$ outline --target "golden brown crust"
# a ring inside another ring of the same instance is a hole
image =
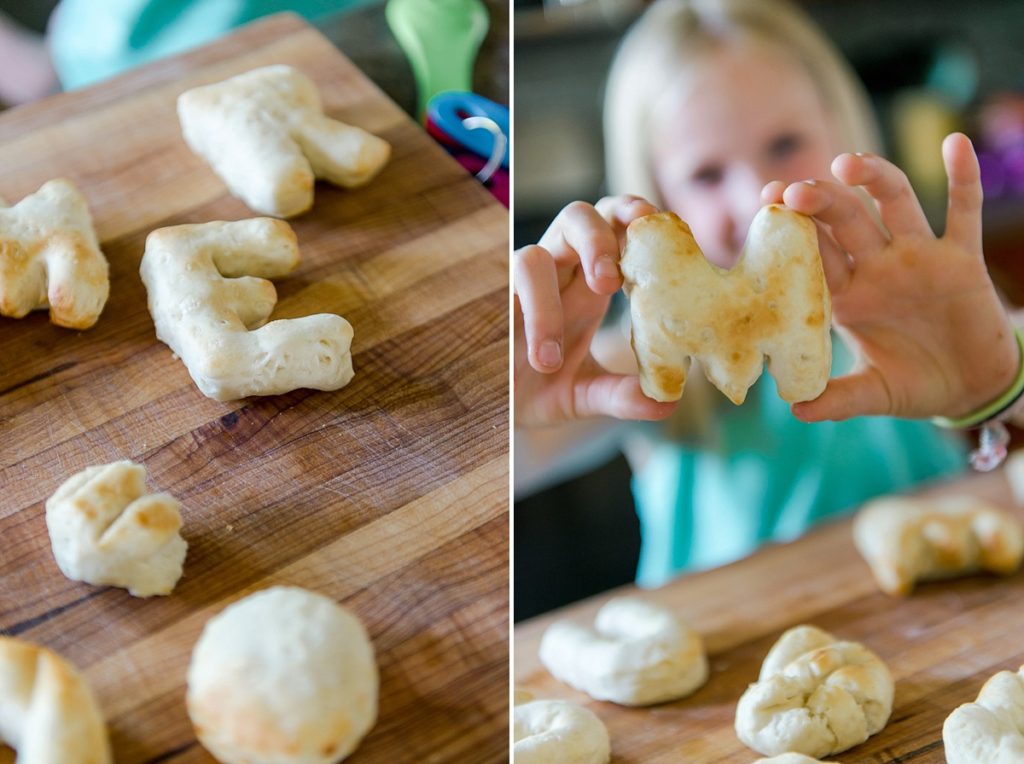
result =
[[[674,401],[681,397],[691,359],[696,359],[708,377],[735,405],[743,402],[748,389],[761,374],[765,356],[782,398],[791,402],[814,399],[825,388],[831,364],[831,305],[818,252],[816,228],[810,220],[777,204],[763,208],[752,225],[744,256],[729,272],[708,263],[686,223],[669,211],[639,218],[629,226],[622,264],[626,292],[630,297],[633,348],[640,369],[641,387],[647,396],[660,401]]]
[[[1024,529],[1019,521],[999,508],[974,497],[953,495],[942,497],[888,497],[876,500],[865,506],[855,518],[853,530],[855,544],[869,565],[880,588],[889,595],[908,596],[917,581],[948,578],[984,571],[1007,576],[1018,569],[1024,556]]]
[[[11,208],[0,209],[0,314],[19,319],[33,310],[49,308],[50,320],[58,326],[75,329],[86,329],[94,325],[103,309],[109,293],[108,265],[99,247],[85,200],[70,181],[59,179],[44,184],[38,191]]]

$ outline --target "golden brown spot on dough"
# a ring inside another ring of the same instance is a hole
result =
[[[90,484],[97,495],[106,498],[124,494],[128,492],[129,481],[128,472],[120,467],[106,470],[101,480],[94,479]]]
[[[821,326],[824,321],[824,315],[820,311],[807,315],[805,322],[807,326],[814,327]]]
[[[680,394],[685,380],[685,376],[682,369],[662,366],[656,366],[652,368],[652,374],[658,386],[669,394],[674,395]]]
[[[772,307],[774,286],[770,281],[768,289],[762,294],[758,295],[749,294],[729,295],[730,299],[720,301],[717,307],[719,347],[746,347],[754,340],[760,337],[771,336],[780,330],[780,322],[778,312]],[[735,362],[741,359],[735,352],[730,358]]]
[[[135,510],[136,523],[141,527],[148,528],[158,532],[173,532],[180,528],[181,523],[178,515],[172,507],[167,506],[164,499],[157,497],[150,500],[149,506]]]
[[[336,750],[336,744],[332,743],[324,746],[321,750],[322,755],[327,756],[331,756]]]
[[[80,497],[78,497],[73,500],[74,507],[87,519],[95,519],[96,513],[90,502]]]

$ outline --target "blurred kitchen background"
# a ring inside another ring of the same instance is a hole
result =
[[[1024,3],[1019,0],[903,0],[804,0],[801,4],[846,55],[866,85],[882,124],[887,155],[906,170],[933,223],[944,220],[946,182],[939,149],[943,136],[957,128],[971,136],[980,155],[985,189],[985,254],[995,280],[1013,305],[1024,305]],[[513,0],[515,125],[514,247],[536,242],[556,213],[572,200],[597,201],[604,193],[601,113],[605,75],[621,35],[648,3],[637,0]],[[514,510],[514,617],[519,620],[633,580],[639,547],[639,531],[629,490],[629,470],[623,458],[605,446],[606,464],[593,472],[528,494],[519,487]]]
[[[279,11],[295,11],[311,22],[411,116],[417,113],[417,96],[412,67],[389,27],[385,14],[386,0],[164,0],[73,0],[65,5],[76,14],[89,14],[89,32],[71,30],[59,43],[65,49],[73,46],[84,61],[83,49],[99,49],[99,42],[81,38],[82,34],[102,37],[106,33],[112,59],[139,64],[158,56],[175,54],[210,41],[232,26]],[[55,74],[37,79],[34,72],[39,44],[45,40],[52,12],[63,4],[57,0],[0,0],[0,109],[42,97],[60,89]],[[439,8],[439,13],[463,13],[471,5],[485,10],[489,22],[472,65],[472,91],[501,104],[509,104],[509,4],[508,0],[418,0]],[[32,77],[15,71],[18,65],[27,65]],[[199,17],[220,23],[205,26]]]

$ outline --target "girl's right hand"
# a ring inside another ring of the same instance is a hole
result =
[[[603,415],[624,419],[654,420],[666,418],[676,408],[676,403],[659,403],[643,396],[637,375],[612,374],[600,366],[591,353],[590,344],[609,306],[611,297],[623,284],[619,263],[626,227],[635,219],[659,210],[638,196],[605,197],[596,206],[574,201],[559,213],[538,243],[518,250],[513,255],[514,313],[514,407],[516,427],[552,424]]]

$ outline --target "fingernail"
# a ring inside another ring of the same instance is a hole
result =
[[[551,340],[543,341],[538,350],[538,360],[543,366],[550,367],[555,367],[559,365],[562,357],[560,345],[557,341]]]
[[[617,279],[619,275],[618,269],[614,261],[609,256],[602,256],[597,259],[595,265],[595,275],[599,278]]]

